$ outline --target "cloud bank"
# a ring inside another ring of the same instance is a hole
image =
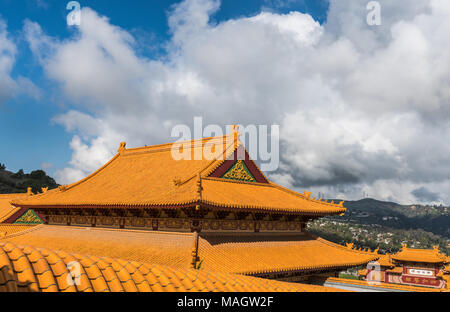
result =
[[[75,134],[70,146],[73,151],[70,165],[55,174],[59,183],[68,183],[84,177],[108,160],[115,152],[120,141],[126,140],[131,147],[168,141],[171,127],[179,123],[191,124],[194,116],[203,116],[206,123],[222,124],[280,124],[282,151],[280,169],[270,177],[286,186],[301,190],[306,189],[327,194],[327,198],[338,197],[357,199],[364,192],[371,197],[402,202],[450,202],[450,40],[450,2],[445,0],[380,1],[382,9],[382,26],[369,26],[366,22],[366,1],[331,0],[326,24],[321,25],[309,15],[296,12],[281,14],[263,11],[256,16],[233,19],[217,23],[210,22],[211,16],[220,9],[220,2],[211,0],[186,0],[173,7],[168,16],[171,38],[166,44],[167,54],[161,59],[144,58],[136,53],[138,44],[130,33],[112,24],[107,18],[88,8],[82,9],[82,22],[76,34],[69,40],[59,41],[44,34],[38,24],[28,21],[24,29],[27,39],[49,78],[57,82],[65,96],[73,103],[73,109],[54,119]]]
[[[13,97],[21,94],[25,94],[35,99],[39,99],[41,92],[32,81],[27,78],[20,76],[13,78],[11,74],[15,64],[16,63],[17,47],[15,43],[8,32],[6,22],[0,18],[0,106]]]

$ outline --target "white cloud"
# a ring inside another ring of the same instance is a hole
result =
[[[10,76],[11,71],[15,62],[15,57],[17,50],[16,46],[10,39],[7,32],[6,23],[0,19],[0,105],[14,94],[16,87],[16,83]]]
[[[25,94],[33,98],[37,99],[41,96],[41,92],[39,88],[33,84],[33,82],[27,78],[19,76],[15,79],[10,75],[14,67],[16,61],[17,47],[13,40],[11,39],[7,30],[7,24],[0,17],[0,106],[6,101],[15,96],[21,94]]]
[[[439,194],[441,200],[450,203],[448,191],[450,171],[450,76],[450,3],[444,0],[382,1],[382,26],[370,27],[365,23],[367,1],[331,1],[327,24],[321,26],[308,15],[297,12],[282,14],[263,12],[253,17],[232,19],[216,24],[209,23],[209,16],[219,9],[219,2],[210,0],[187,0],[177,5],[169,15],[169,24],[172,35],[164,61],[136,56],[133,36],[90,9],[84,7],[79,32],[70,40],[58,41],[43,34],[38,24],[27,22],[25,28],[30,46],[39,58],[49,77],[59,83],[66,96],[85,113],[73,110],[54,119],[76,134],[71,143],[73,155],[70,167],[58,172],[57,180],[64,183],[73,181],[96,169],[114,154],[120,140],[126,140],[132,146],[157,143],[169,140],[170,125],[182,122],[190,124],[194,115],[204,116],[206,123],[281,124],[281,139],[284,146],[280,171],[270,176],[283,184],[301,190],[305,188],[320,191],[334,197],[360,198],[362,190],[381,199],[393,199],[401,202],[420,201],[414,194],[426,194],[425,189]]]

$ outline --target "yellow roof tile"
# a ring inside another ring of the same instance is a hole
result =
[[[219,178],[212,178],[208,176],[224,162],[226,157],[234,152],[240,146],[237,136],[229,136],[208,138],[186,142],[189,154],[193,154],[191,160],[178,160],[172,156],[172,147],[179,147],[181,143],[175,143],[132,149],[121,149],[117,155],[101,168],[86,178],[74,184],[33,196],[12,201],[15,206],[33,208],[62,208],[75,207],[88,208],[109,207],[132,208],[176,208],[182,206],[209,205],[212,209],[228,208],[303,214],[326,215],[344,213],[346,209],[340,204],[329,203],[309,198],[309,196],[297,193],[272,183],[241,182]],[[199,151],[201,156],[206,147],[214,147],[214,159],[204,157],[200,160],[195,160],[194,155]],[[197,176],[202,179],[202,196],[198,194]],[[260,172],[255,164],[256,171]]]
[[[30,196],[26,193],[17,193],[15,194],[0,194],[0,223],[3,222],[20,209],[11,205],[11,201],[14,199],[18,199],[23,198],[27,196]]]
[[[292,234],[272,234],[256,233],[246,234],[242,233],[230,235],[201,234],[199,240],[199,257],[202,262],[201,269],[234,273],[242,273],[254,275],[273,272],[298,271],[344,268],[364,264],[379,257],[378,255],[352,250],[306,233]],[[123,230],[42,225],[36,230],[6,240],[18,244],[26,244],[73,253],[87,254],[98,257],[125,259],[120,261],[110,261],[111,268],[118,273],[119,278],[122,282],[130,279],[130,273],[135,273],[137,269],[135,264],[128,262],[133,261],[151,263],[186,269],[190,268],[192,257],[192,249],[194,237],[192,233],[176,233],[130,230]],[[49,258],[51,263],[58,261],[49,251],[43,250],[42,255]],[[145,266],[139,269],[141,274],[145,274]],[[164,274],[156,269],[154,274]],[[88,261],[83,265],[89,266]],[[183,284],[186,288],[191,286]]]

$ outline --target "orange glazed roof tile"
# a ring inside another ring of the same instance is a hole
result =
[[[0,223],[0,239],[3,238],[9,237],[14,234],[15,234],[31,229],[35,227],[35,225],[31,225],[11,224],[4,224]]]
[[[392,263],[392,255],[388,254],[381,255],[380,253],[378,261],[376,260],[380,266],[388,267],[392,267],[396,266]]]
[[[19,199],[28,196],[30,196],[26,193],[20,193],[18,194],[0,194],[0,223],[3,222],[20,209],[15,207],[11,205],[11,201],[14,199]]]
[[[430,263],[445,263],[447,260],[447,256],[440,252],[437,246],[432,249],[415,249],[409,248],[405,245],[403,245],[402,250],[392,256],[392,259],[399,261],[419,262]]]
[[[342,214],[347,210],[341,205],[312,199],[307,195],[297,193],[272,183],[258,183],[254,182],[242,183],[231,182],[225,179],[208,177],[212,172],[225,162],[228,156],[233,155],[240,144],[237,134],[216,137],[179,143],[172,143],[147,147],[126,149],[123,143],[117,155],[97,171],[79,182],[24,199],[14,200],[14,204],[21,207],[62,208],[116,207],[125,208],[165,207],[170,208],[200,204],[208,205],[214,208],[244,209],[320,215]],[[171,151],[178,148],[190,155],[192,160],[176,160]],[[204,150],[211,150],[212,156],[195,157],[199,152],[201,156]],[[197,181],[201,178],[201,196],[199,196]]]
[[[366,269],[361,269],[363,270],[358,270],[358,275],[361,276],[366,276],[368,274],[368,270]]]
[[[386,270],[386,272],[398,274],[402,274],[403,272],[403,268],[401,267],[393,267],[395,268]]]
[[[252,234],[228,235],[200,235],[198,256],[201,262],[201,269],[224,272],[256,275],[273,272],[320,270],[351,267],[364,264],[377,258],[378,256],[357,251],[335,244],[308,234],[295,234],[265,235],[261,233]],[[73,227],[40,225],[35,230],[19,233],[12,237],[3,239],[18,244],[24,244],[75,253],[89,254],[99,257],[121,258],[132,261],[151,263],[186,269],[191,266],[194,237],[192,233],[177,233]]]
[[[156,291],[175,292],[179,291],[204,292],[242,291],[249,292],[335,292],[340,290],[332,288],[294,283],[290,283],[231,274],[194,270],[176,269],[168,267],[105,257],[101,258],[93,256],[74,254],[46,249],[27,246],[19,246],[8,242],[0,243],[0,292],[149,292]]]
[[[325,270],[350,267],[362,265],[378,258],[377,256],[349,249],[343,246],[330,242],[307,233],[302,234],[258,235],[244,234],[240,236],[232,235],[206,235],[201,238],[199,244],[199,255],[203,268],[216,271],[217,270],[228,272],[253,275],[261,275],[274,272]]]

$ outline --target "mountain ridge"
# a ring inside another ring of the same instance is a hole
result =
[[[0,163],[0,194],[23,193],[27,192],[28,187],[32,187],[32,192],[36,193],[41,192],[41,188],[48,187],[49,189],[53,189],[59,186],[52,177],[48,176],[45,171],[41,170],[35,170],[29,173],[24,173],[23,169],[18,170],[16,173],[6,170],[6,166]]]

